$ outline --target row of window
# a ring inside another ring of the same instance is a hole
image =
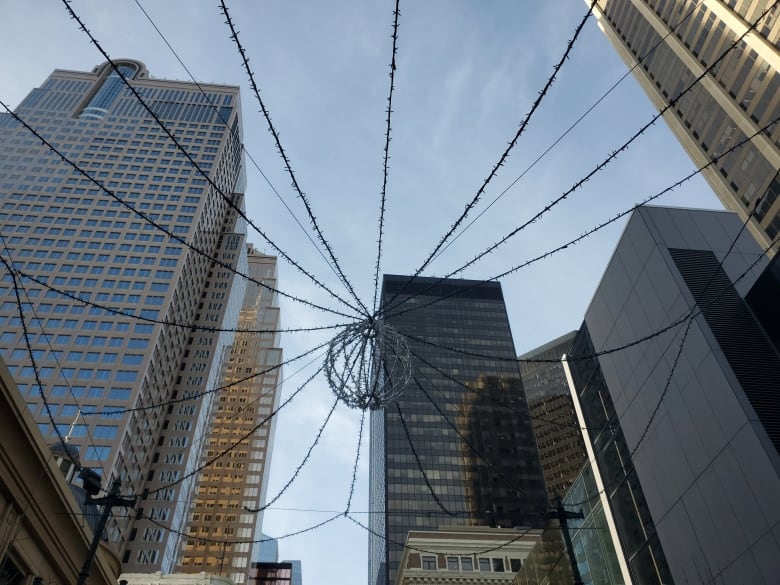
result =
[[[56,196],[41,194],[13,192],[9,195],[4,195],[4,199],[28,202],[40,202],[50,205],[52,201],[57,204],[79,204],[88,206],[95,205],[102,207],[120,208],[122,204],[115,200],[103,197],[93,200],[92,196],[99,196],[101,191],[96,188],[82,190],[91,196],[89,197]],[[147,193],[143,193],[143,199],[147,200],[168,201],[176,203],[182,201],[182,197],[178,195],[167,195]],[[195,196],[184,196],[183,203],[196,204],[201,200]],[[141,197],[141,193],[132,192],[122,196],[125,198],[132,199]],[[196,206],[182,206],[180,210],[194,213]],[[14,183],[5,183],[2,188],[14,189]],[[34,211],[40,210],[41,205],[34,205],[30,209]],[[73,189],[74,194],[82,194]],[[193,183],[200,184],[196,179]],[[177,203],[176,209],[180,208]]]
[[[15,375],[24,378],[31,378],[36,377],[37,372],[37,379],[45,380],[57,375],[58,379],[73,380],[108,380],[112,379],[119,382],[135,382],[138,372],[133,370],[120,370],[116,371],[108,369],[78,368],[63,367],[59,369],[59,373],[55,367],[44,366],[38,367],[37,370],[31,366],[19,366],[16,371]]]
[[[474,560],[471,556],[447,556],[446,560],[447,564],[446,570],[451,571],[464,571],[469,572],[477,570],[483,572],[505,572],[509,570],[514,573],[520,570],[521,564],[521,559],[510,559],[510,566],[506,567],[504,558],[479,558],[475,567]],[[436,556],[422,555],[422,569],[427,570],[438,570]]]

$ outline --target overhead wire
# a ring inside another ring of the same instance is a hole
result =
[[[228,545],[245,544],[258,544],[266,542],[283,540],[304,534],[318,529],[342,517],[343,513],[340,512],[325,520],[303,529],[273,537],[268,537],[251,540],[230,539],[230,540],[205,537],[181,531],[168,526],[156,519],[146,515],[143,511],[141,514],[133,517],[140,519],[144,519],[157,526],[165,531],[185,538],[191,541],[195,541],[206,544]]]
[[[459,238],[522,179],[530,171],[542,160],[573,130],[592,112],[626,79],[649,57],[684,23],[694,14],[700,3],[699,1],[694,1],[690,11],[664,34],[660,39],[641,56],[636,56],[635,63],[572,123],[535,159],[505,188],[459,232],[442,247],[431,260],[434,261],[439,257]]]
[[[351,283],[344,273],[329,243],[326,239],[314,215],[309,201],[300,186],[291,165],[290,160],[280,141],[279,134],[272,122],[267,106],[262,99],[244,47],[239,38],[239,32],[236,28],[231,17],[225,0],[220,0],[220,7],[230,31],[230,37],[234,42],[240,55],[243,67],[247,74],[251,88],[272,135],[278,152],[282,159],[293,188],[298,197],[302,202],[315,232],[319,240],[325,248],[343,284],[360,307],[364,316],[369,316],[370,312],[355,292]]]
[[[518,129],[472,199],[468,202],[463,211],[432,251],[410,278],[394,294],[387,304],[390,305],[416,277],[420,275],[430,263],[436,254],[458,228],[479,201],[490,183],[497,174],[499,169],[503,166],[530,122],[533,115],[539,107],[556,79],[560,70],[567,59],[598,0],[592,0],[587,12],[578,25],[572,37],[568,42],[565,50],[558,63],[554,66],[553,71],[527,113],[521,122]]]
[[[391,135],[391,122],[392,106],[395,84],[395,74],[397,67],[397,49],[399,18],[400,14],[399,5],[399,0],[396,0],[393,14],[392,53],[389,76],[390,80],[387,102],[387,110],[383,164],[383,175],[380,200],[379,229],[377,244],[377,255],[374,274],[374,291],[372,307],[372,314],[376,313],[379,287],[379,276],[381,264],[387,186],[388,182],[388,166]]]
[[[729,148],[712,157],[709,161],[669,186],[622,211],[573,239],[552,249],[542,253],[524,262],[485,280],[481,280],[462,289],[443,295],[439,295],[427,301],[389,314],[385,314],[385,318],[393,318],[410,312],[416,311],[474,289],[486,282],[497,281],[526,267],[546,259],[580,242],[646,205],[681,186],[718,162],[728,154],[737,150],[758,136],[766,133],[780,121],[780,116],[775,118],[749,136],[739,141]],[[445,276],[430,285],[424,290],[405,298],[393,308],[399,307],[411,299],[416,298],[426,293],[449,276]],[[544,363],[539,359],[524,359],[528,363]]]
[[[72,19],[76,21],[80,29],[87,35],[91,42],[103,56],[137,101],[163,131],[178,150],[201,176],[208,182],[210,186],[226,203],[229,207],[261,236],[279,255],[301,271],[318,286],[343,303],[346,302],[309,273],[301,268],[299,264],[295,262],[259,228],[233,200],[215,183],[213,179],[184,147],[169,128],[153,110],[104,49],[71,6],[72,0],[61,0]],[[345,304],[355,310],[350,304]],[[350,318],[350,315],[341,314]]]
[[[277,289],[260,280],[238,270],[229,263],[223,261],[196,246],[139,210],[109,189],[79,165],[66,156],[0,99],[0,105],[19,123],[39,140],[46,147],[79,174],[99,188],[113,199],[143,220],[162,232],[188,249],[202,256],[211,262],[265,289],[296,302],[327,312],[351,319],[354,316],[319,305]],[[334,298],[341,300],[337,295],[331,293]]]
[[[370,534],[386,542],[412,551],[435,555],[446,554],[441,551],[434,551],[416,546],[411,546],[404,542],[398,541],[383,534],[375,531],[350,515],[345,516],[352,522]],[[528,535],[534,529],[529,527],[524,527],[524,530],[518,532],[518,535],[499,545],[471,552],[469,552],[469,555],[479,556],[503,549],[517,542]]]
[[[583,177],[576,181],[570,188],[546,205],[532,217],[509,232],[499,240],[475,256],[465,264],[449,273],[443,277],[439,278],[424,291],[413,296],[418,296],[429,290],[446,279],[459,273],[471,266],[502,245],[527,227],[536,222],[548,212],[579,189],[596,174],[605,168],[627,149],[668,111],[677,104],[682,97],[686,95],[720,63],[748,34],[752,32],[773,7],[780,2],[776,1],[773,5],[765,9],[757,19],[747,26],[745,31],[740,35],[698,76],[675,96],[671,98],[665,106],[618,148],[611,153]],[[389,305],[400,293],[400,289],[387,304]],[[408,282],[420,275],[418,271]],[[399,303],[389,309],[394,309],[404,303]]]
[[[330,262],[284,199],[243,143],[238,135],[238,131],[231,128],[219,109],[213,102],[211,98],[198,81],[148,12],[139,0],[133,0],[138,7],[184,70],[215,112],[222,123],[239,143],[244,153],[283,206],[325,262],[338,278],[337,273]]]

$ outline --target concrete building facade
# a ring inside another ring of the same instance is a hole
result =
[[[659,111],[676,98],[700,76],[704,77],[663,116],[665,120],[697,167],[702,167],[734,145],[764,128],[780,116],[780,7],[769,0],[599,0],[594,9],[599,25],[626,64],[630,66],[645,92]],[[780,124],[774,124],[745,145],[724,156],[702,173],[724,205],[744,220],[756,209],[749,228],[761,246],[766,248],[780,231]],[[725,57],[704,76],[705,72],[725,52]],[[755,28],[741,40],[736,41],[754,24]],[[737,41],[734,49],[726,52]]]
[[[9,114],[0,114],[0,230],[5,260],[13,264],[23,288],[22,317],[15,301],[14,276],[5,272],[0,277],[0,349],[47,441],[70,432],[71,442],[80,448],[83,463],[101,473],[107,486],[116,477],[122,482],[122,493],[140,496],[135,516],[112,519],[107,529],[109,540],[119,548],[125,571],[173,571],[179,546],[177,534],[186,531],[187,508],[200,459],[200,441],[207,430],[224,351],[232,342],[246,283],[223,265],[246,272],[245,227],[233,206],[241,210],[244,186],[238,87],[201,84],[205,97],[194,83],[153,79],[140,61],[120,59],[118,67],[206,175],[201,174],[143,108],[108,62],[89,72],[56,70],[15,109],[16,114],[87,174],[81,174],[55,154]],[[35,368],[25,348],[22,321],[28,326]],[[170,236],[182,237],[202,254]]]

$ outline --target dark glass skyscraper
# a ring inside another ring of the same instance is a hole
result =
[[[500,283],[450,279],[418,278],[408,284],[409,277],[385,275],[382,296],[386,322],[405,335],[413,357],[413,379],[397,403],[371,413],[370,500],[372,534],[370,538],[369,581],[372,585],[393,583],[409,530],[434,530],[441,526],[537,526],[542,523],[547,501],[541,469],[523,391]]]

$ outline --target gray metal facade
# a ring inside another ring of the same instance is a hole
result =
[[[741,222],[733,213],[644,207],[633,214],[590,305],[571,354],[572,375],[625,554],[636,584],[673,583],[774,584],[780,575],[780,461],[771,421],[777,421],[780,357],[763,324],[743,299],[768,263],[761,248],[741,229]],[[686,322],[635,346],[589,360],[576,361],[576,356],[616,348],[649,335],[682,318],[695,305],[699,309],[685,337]],[[673,362],[684,337],[682,349],[676,368]]]

